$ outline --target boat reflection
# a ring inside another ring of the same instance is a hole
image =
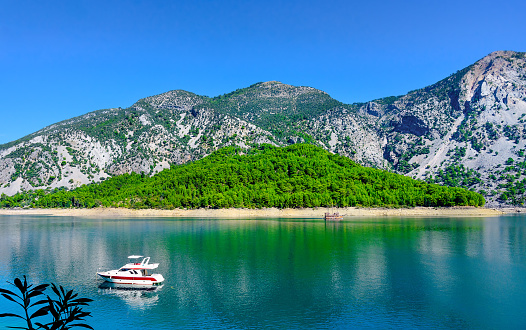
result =
[[[99,285],[99,294],[108,295],[113,295],[123,300],[126,304],[135,309],[142,309],[149,308],[157,304],[159,298],[158,293],[163,286],[162,285],[153,287],[150,285],[129,285],[106,282]]]

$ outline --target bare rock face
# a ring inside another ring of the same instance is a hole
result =
[[[394,131],[404,134],[412,134],[420,137],[430,132],[429,128],[424,121],[417,117],[413,115],[402,115],[398,122],[394,123]]]
[[[526,61],[524,53],[500,51],[489,55],[472,65],[430,86],[399,96],[375,100],[362,104],[344,104],[331,98],[327,93],[310,87],[286,85],[275,81],[260,83],[213,98],[177,90],[141,99],[128,109],[117,108],[97,111],[52,125],[19,140],[0,146],[0,193],[11,195],[22,190],[63,187],[70,188],[103,180],[113,175],[134,172],[152,175],[171,166],[199,159],[223,146],[234,145],[244,147],[264,143],[280,146],[295,143],[311,143],[348,157],[363,165],[386,169],[424,180],[472,189],[484,193],[489,205],[522,204],[525,198],[526,112]]]
[[[301,137],[295,136],[291,136],[287,141],[287,143],[291,144],[304,143],[305,143],[305,139]]]
[[[368,102],[365,107],[365,113],[376,117],[382,117],[385,113],[385,108],[374,102]]]
[[[455,118],[448,134],[440,139],[425,142],[430,148],[430,153],[421,158],[415,157],[410,159],[418,165],[408,174],[425,179],[433,179],[441,183],[461,185],[485,193],[489,206],[495,206],[503,203],[522,204],[524,200],[524,193],[520,191],[524,183],[524,174],[521,168],[523,161],[524,149],[526,106],[526,63],[524,53],[506,52],[494,52],[468,68],[459,83],[458,105],[463,114]]]

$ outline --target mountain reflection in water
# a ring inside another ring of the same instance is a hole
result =
[[[522,312],[526,303],[526,216],[510,216],[491,218],[358,218],[336,223],[327,223],[318,220],[268,219],[251,220],[183,219],[100,219],[41,217],[0,216],[0,284],[26,274],[32,283],[57,283],[95,301],[88,306],[93,316],[88,322],[97,330],[131,325],[151,329],[204,328],[224,329],[269,328],[463,328],[491,329],[505,326],[509,329],[526,328],[526,315]],[[160,264],[158,270],[166,279],[163,287],[155,290],[133,290],[107,287],[96,274],[98,267],[119,267],[129,254],[149,255]],[[0,312],[15,312],[15,307],[0,298]]]

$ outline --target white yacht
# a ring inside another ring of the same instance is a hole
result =
[[[100,272],[96,273],[106,281],[111,283],[131,285],[150,286],[159,285],[164,281],[164,277],[160,274],[154,274],[150,271],[157,268],[159,264],[157,263],[149,263],[151,257],[146,257],[135,255],[133,255],[128,257],[131,261],[117,270],[113,270]],[[135,262],[142,258],[143,258],[141,262]]]

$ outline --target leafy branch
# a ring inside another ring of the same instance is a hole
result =
[[[73,293],[73,290],[66,291],[62,286],[51,284],[51,287],[57,298],[53,299],[47,294],[45,299],[42,297],[49,284],[43,284],[36,286],[27,283],[27,279],[24,274],[23,281],[16,277],[13,283],[7,282],[18,289],[19,293],[0,288],[0,294],[9,301],[13,302],[22,307],[23,311],[22,315],[11,313],[1,313],[0,317],[12,317],[21,319],[25,321],[27,327],[11,326],[7,328],[31,330],[39,329],[54,330],[64,330],[79,327],[94,329],[85,323],[77,323],[85,320],[92,313],[83,311],[83,306],[87,306],[93,300],[88,298],[77,298],[79,293]],[[48,323],[32,322],[37,318],[48,315],[50,313],[53,319]]]

